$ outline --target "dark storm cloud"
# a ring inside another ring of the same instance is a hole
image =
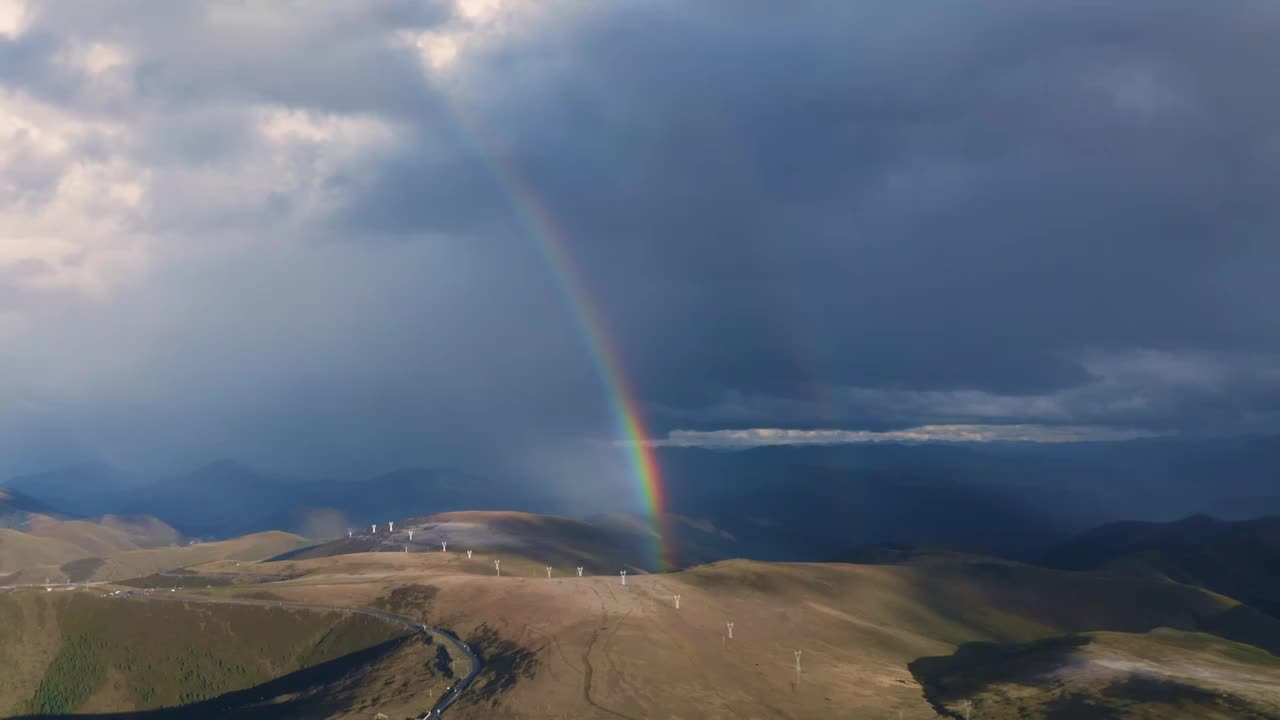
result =
[[[735,18],[711,17],[687,6],[645,3],[557,27],[519,47],[503,46],[468,66],[461,103],[569,229],[569,239],[654,405],[681,408],[744,392],[798,399],[807,393],[838,397],[852,388],[1007,394],[1010,418],[1041,394],[1115,392],[1119,402],[1160,380],[1097,383],[1090,353],[1202,353],[1206,348],[1261,353],[1266,363],[1280,347],[1274,314],[1255,304],[1266,280],[1240,277],[1246,267],[1278,260],[1273,234],[1278,138],[1270,122],[1278,103],[1262,72],[1275,62],[1276,11],[1266,7],[1143,2],[1118,8],[1096,3],[967,4],[942,14],[867,9],[864,3],[760,6]],[[431,201],[431,165],[397,165],[371,201],[378,214],[432,227],[433,209],[452,223],[477,205]],[[1087,414],[1151,422],[1196,422],[1178,403],[1134,400],[1127,409]],[[891,409],[854,403],[828,410],[866,424]],[[425,190],[399,211],[386,201],[406,186]],[[774,413],[764,402],[737,422],[769,422]],[[670,422],[697,420],[697,412],[676,412]],[[494,212],[488,202],[477,204],[482,220]],[[1248,397],[1248,384],[1221,389]],[[813,424],[801,411],[787,422]]]
[[[542,252],[513,202],[511,181],[530,187],[554,217],[658,431],[780,427],[891,430],[930,425],[1033,423],[1167,430],[1266,426],[1280,411],[1280,327],[1275,210],[1280,133],[1275,127],[1278,12],[1265,3],[961,2],[926,11],[889,3],[740,3],[733,8],[684,2],[510,4],[495,14],[447,3],[195,4],[43,4],[20,35],[0,38],[0,108],[31,126],[4,136],[1,230],[24,243],[0,247],[0,389],[5,443],[17,454],[98,454],[127,463],[173,466],[225,455],[315,474],[362,472],[405,463],[444,463],[606,489],[625,482],[602,385]]]

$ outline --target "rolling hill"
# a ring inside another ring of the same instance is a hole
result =
[[[510,511],[462,511],[396,520],[394,533],[389,533],[385,522],[379,524],[380,531],[372,534],[370,526],[354,527],[353,535],[299,549],[274,559],[303,559],[372,552],[439,552],[442,542],[450,543],[455,552],[468,550],[501,555],[509,560],[520,558],[530,562],[572,567],[583,566],[592,572],[612,572],[625,567],[633,570],[656,571],[660,563],[655,535],[650,522],[636,516],[617,514],[581,520],[559,516]],[[723,558],[732,552],[733,538],[710,524],[676,516],[669,519],[669,527],[679,527],[685,557]]]
[[[469,558],[452,544],[469,545],[463,534],[455,535],[448,552],[369,552],[292,558],[237,567],[224,561],[191,568],[192,582],[239,573],[243,580],[195,591],[214,597],[257,596],[394,608],[395,612],[453,629],[487,659],[486,671],[450,713],[460,718],[647,717],[750,718],[876,717],[937,718],[939,710],[955,714],[964,700],[995,708],[994,697],[1014,692],[1004,675],[1015,667],[999,659],[1020,653],[1046,654],[1019,700],[993,717],[1108,717],[1104,715],[1051,715],[1057,703],[1087,701],[1103,709],[1143,695],[1152,672],[1172,678],[1175,701],[1200,709],[1267,708],[1255,686],[1277,679],[1273,655],[1280,652],[1280,621],[1210,591],[1161,579],[1057,570],[979,556],[944,553],[919,554],[890,565],[724,561],[667,574],[632,573],[623,585],[616,568],[594,568],[580,579],[572,568],[593,549],[575,544],[591,536],[557,518],[461,512],[434,518],[429,522],[480,524],[486,535],[505,525],[513,537],[564,530],[563,543],[489,545]],[[988,685],[947,684],[952,671],[929,673],[951,656],[983,659]],[[1187,680],[1187,658],[1215,671],[1243,673],[1244,681],[1210,677]],[[1097,681],[1070,671],[1076,661],[1096,662],[1109,674]],[[1089,648],[1073,644],[1081,633],[1090,635]],[[802,671],[795,673],[795,650],[802,651]],[[1065,646],[1088,657],[1052,650]],[[973,648],[989,647],[991,653],[974,655]],[[502,560],[499,578],[493,560]]]
[[[1094,632],[1011,646],[982,643],[965,644],[954,655],[916,660],[909,665],[938,711],[960,715],[967,703],[974,716],[996,720],[1052,720],[1056,718],[1147,718],[1151,720],[1179,717],[1225,720],[1280,717],[1280,658],[1248,645],[1232,642],[1211,635],[1160,628],[1144,634]]]
[[[150,566],[185,566],[180,576],[157,575],[135,587],[180,586],[212,600],[241,598],[377,607],[452,629],[485,658],[485,670],[449,714],[457,718],[652,717],[749,718],[877,717],[936,718],[940,711],[955,717],[966,700],[998,717],[1141,717],[1120,712],[1138,699],[1158,709],[1191,707],[1207,718],[1228,710],[1269,713],[1264,687],[1278,679],[1274,657],[1280,650],[1280,621],[1217,593],[1162,578],[1061,570],[950,552],[915,553],[881,565],[723,561],[671,573],[632,572],[623,582],[627,546],[614,551],[595,525],[565,518],[485,511],[441,514],[397,524],[396,535],[351,539],[375,544],[366,548],[330,546],[255,563],[217,559],[195,564],[201,546],[150,551],[180,553]],[[261,717],[368,717],[374,702],[389,702],[369,683],[404,682],[409,664],[395,674],[377,663],[343,668],[312,682],[293,675],[289,692],[233,690],[185,708],[193,716],[268,701],[277,714],[255,705]],[[324,699],[292,714],[275,705],[289,695]],[[402,552],[410,525],[424,552]],[[1098,709],[1096,714],[1064,714],[1063,708]],[[447,534],[451,551],[429,547]],[[104,700],[98,711],[127,711]],[[270,549],[246,537],[246,550]],[[440,692],[441,686],[418,686],[418,693]],[[207,557],[233,555],[225,547]]]
[[[1280,619],[1280,515],[1237,522],[1225,522],[1205,516],[1193,516],[1180,521],[1167,523],[1116,523],[1085,532],[1051,551],[1045,561],[1049,566],[1136,576],[1150,576],[1203,587],[1239,600]]]
[[[340,612],[113,599],[92,591],[54,593],[19,592],[0,595],[0,666],[7,668],[0,686],[0,716],[133,711],[197,703],[333,663],[359,667],[404,644],[404,628],[369,617]]]
[[[27,582],[36,582],[33,578],[38,569],[47,570],[88,555],[83,548],[63,540],[37,537],[20,531],[7,528],[0,528],[0,574],[29,570]],[[11,583],[18,580],[10,578]]]

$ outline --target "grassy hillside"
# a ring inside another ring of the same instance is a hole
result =
[[[1103,571],[1114,574],[1166,578],[1178,582],[1201,586],[1235,598],[1280,619],[1280,516],[1237,522],[1223,522],[1202,515],[1171,523],[1119,523],[1100,527],[1082,534],[1051,552],[1046,560],[1049,565],[1070,569]]]
[[[16,572],[24,569],[41,568],[47,572],[66,562],[89,555],[85,550],[64,540],[36,537],[20,531],[7,528],[0,528],[0,573]],[[40,573],[26,573],[30,577]],[[19,582],[16,578],[10,582]],[[27,582],[36,582],[27,578]]]
[[[217,560],[229,560],[251,562],[270,557],[306,544],[307,540],[298,536],[281,532],[264,532],[223,541],[182,546],[139,550],[117,554],[104,558],[104,564],[95,570],[89,580],[106,580],[130,578]]]
[[[1160,720],[1173,717],[1227,720],[1238,718],[1280,718],[1280,659],[1256,648],[1204,634],[1160,629],[1143,634],[1101,632],[1054,638],[1021,645],[969,644],[950,656],[919,659],[910,666],[931,701],[941,711],[962,717],[968,703],[974,717],[996,720],[1053,720],[1058,718],[1139,719]]]
[[[56,539],[77,547],[89,556],[100,556],[140,549],[130,536],[121,530],[85,520],[71,521],[34,521],[26,532],[33,537]]]
[[[193,703],[250,687],[387,642],[403,634],[402,629],[366,616],[332,612],[105,598],[91,591],[68,593],[18,592],[0,596],[0,665],[7,671],[0,675],[0,715],[82,713],[135,710]]]
[[[449,715],[459,718],[785,718],[898,717],[919,720],[953,714],[965,700],[995,708],[1008,695],[1003,717],[1103,717],[1125,703],[1148,702],[1177,718],[1184,704],[1205,718],[1229,711],[1264,713],[1266,697],[1250,688],[1273,681],[1270,653],[1280,653],[1280,621],[1219,594],[1162,578],[1065,571],[988,558],[942,553],[917,555],[893,565],[725,561],[670,574],[630,573],[624,586],[616,567],[593,566],[579,579],[573,569],[599,549],[587,529],[564,519],[501,513],[460,513],[423,519],[414,539],[428,549],[435,533],[449,533],[451,552],[389,552],[408,540],[380,533],[372,552],[238,564],[234,559],[189,565],[180,583],[212,598],[243,597],[378,607],[452,629],[483,655],[487,667]],[[335,666],[323,681],[297,675],[284,685],[186,708],[191,717],[371,717],[375,711],[406,718],[443,689],[439,675],[421,675],[431,650],[390,649],[377,671]],[[378,682],[412,689],[411,702],[386,711],[393,695]],[[1213,684],[1185,679],[1202,666]],[[96,652],[87,645],[71,647],[78,658]],[[1060,639],[1080,634],[1092,639],[1075,645]],[[1030,679],[1008,673],[1035,668]],[[307,702],[280,709],[302,695]]]
[[[571,566],[555,565],[553,578],[546,578],[539,560],[503,554],[503,577],[494,576],[492,553],[451,553],[371,553],[254,564],[237,569],[252,576],[285,578],[255,585],[237,583],[204,591],[214,596],[268,592],[279,598],[381,606],[453,629],[486,656],[487,667],[472,691],[450,713],[459,718],[650,717],[743,718],[898,717],[921,720],[938,717],[909,665],[920,658],[950,656],[967,643],[1019,644],[1076,633],[1104,631],[1137,634],[1168,626],[1191,631],[1214,630],[1279,648],[1280,623],[1205,590],[1164,581],[1061,571],[981,558],[939,555],[900,565],[791,564],[727,561],[672,574],[631,574],[624,588],[616,571],[577,578]],[[206,568],[213,573],[235,572],[234,566],[222,561]],[[794,650],[802,650],[802,673],[794,672]],[[727,622],[735,623],[734,638],[728,638]]]
[[[151,548],[168,546],[180,543],[183,538],[179,531],[156,517],[145,515],[124,516],[120,515],[105,515],[95,520],[98,525],[123,532],[139,548]]]
[[[27,571],[11,582],[35,582],[46,575],[61,580],[64,576],[76,581],[88,579],[88,575],[77,570],[89,563],[97,567],[105,563],[104,558],[145,549],[163,548],[180,541],[180,533],[156,518],[145,516],[106,516],[96,519],[63,520],[44,514],[27,513],[22,516],[22,530],[0,527],[0,573]],[[78,562],[74,568],[63,567],[73,561]]]
[[[83,552],[70,558],[51,565],[28,563],[8,582],[13,583],[41,583],[46,575],[59,578],[65,576],[76,582],[120,580],[143,576],[218,560],[254,562],[306,545],[308,541],[298,536],[280,532],[265,532],[224,541],[126,551],[99,557],[86,556]],[[37,546],[58,541],[45,538],[38,541]]]

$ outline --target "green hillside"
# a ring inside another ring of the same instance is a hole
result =
[[[305,610],[109,598],[91,591],[68,593],[19,592],[0,596],[0,668],[0,716],[139,710],[189,704],[258,685],[278,677],[384,643],[404,634],[398,627],[363,615]]]

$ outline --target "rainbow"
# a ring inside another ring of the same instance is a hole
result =
[[[583,347],[595,366],[616,423],[616,429],[627,449],[630,469],[636,481],[654,532],[653,562],[660,571],[674,568],[674,551],[667,528],[666,496],[653,445],[637,400],[635,389],[628,381],[621,355],[602,317],[594,307],[581,274],[567,248],[565,231],[556,223],[547,206],[509,161],[489,143],[483,142],[483,134],[475,123],[464,122],[463,114],[455,109],[453,115],[464,135],[509,197],[514,211],[546,261],[564,302],[578,328]]]

